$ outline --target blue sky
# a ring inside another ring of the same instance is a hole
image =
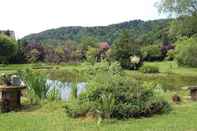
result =
[[[31,33],[36,33],[48,29],[60,27],[65,26],[100,26],[112,24],[127,21],[136,19],[149,20],[164,18],[166,17],[158,13],[154,5],[158,0],[0,0],[1,5],[0,12],[0,29],[10,29],[15,31],[17,38],[20,38]]]

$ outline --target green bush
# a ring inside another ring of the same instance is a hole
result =
[[[98,116],[104,118],[116,118],[121,119],[135,117],[150,116],[157,113],[162,113],[169,110],[170,108],[169,104],[156,94],[154,91],[156,87],[155,85],[148,86],[138,81],[131,79],[121,72],[115,73],[111,73],[109,69],[110,69],[110,64],[103,70],[99,70],[87,83],[87,88],[85,92],[75,99],[70,100],[66,105],[66,111],[69,116],[75,117],[86,116],[90,114],[93,116]],[[109,70],[104,70],[107,68]]]
[[[197,67],[197,50],[196,52],[197,48],[197,37],[195,38],[182,38],[176,42],[176,53],[175,57],[179,65],[185,66],[196,67]]]
[[[162,56],[161,52],[161,48],[160,45],[151,45],[141,48],[141,50],[144,60],[149,61],[160,61],[161,59],[161,54]]]
[[[174,60],[175,56],[175,51],[176,50],[172,49],[167,52],[167,55],[166,59],[169,60]]]
[[[145,73],[159,73],[159,68],[156,66],[145,65],[140,68],[140,72]]]

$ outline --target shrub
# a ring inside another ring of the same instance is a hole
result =
[[[86,77],[86,81],[91,79],[99,72],[109,72],[113,74],[119,74],[123,71],[122,70],[120,63],[116,62],[111,63],[111,64],[105,60],[102,60],[104,61],[94,64],[96,65],[92,65],[89,63],[83,63],[82,66],[80,74],[81,72],[81,76],[85,76]]]
[[[197,47],[197,38],[183,38],[179,40],[176,43],[177,47],[176,48],[176,53],[175,57],[179,65],[194,67],[197,67],[197,51],[196,53]]]
[[[166,56],[169,50],[174,50],[175,49],[175,45],[170,44],[168,40],[166,43],[165,41],[162,45],[160,51],[161,49],[161,57],[163,60]]]
[[[172,49],[167,52],[167,55],[166,59],[169,60],[174,60],[175,56],[175,51],[176,50]]]
[[[81,94],[78,98],[70,100],[70,102],[66,104],[66,111],[69,116],[75,117],[86,116],[90,114],[93,116],[98,116],[104,118],[116,118],[121,119],[135,117],[150,116],[156,113],[162,113],[169,110],[170,105],[166,102],[154,92],[156,86],[150,85],[152,86],[144,86],[144,84],[136,80],[132,80],[123,73],[111,73],[109,69],[110,69],[110,64],[103,70],[99,70],[87,83],[87,87],[86,91]]]
[[[140,68],[140,72],[145,73],[159,73],[159,68],[156,66],[144,65],[144,66]]]
[[[151,46],[147,46],[141,49],[142,54],[145,61],[161,61],[162,60],[161,56],[161,52],[160,45],[149,45]]]

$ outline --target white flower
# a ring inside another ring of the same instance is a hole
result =
[[[131,56],[130,59],[131,63],[134,64],[138,64],[140,62],[140,58],[136,56]]]

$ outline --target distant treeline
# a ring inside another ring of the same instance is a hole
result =
[[[65,40],[72,40],[78,42],[76,43],[80,43],[80,40],[85,37],[93,37],[99,41],[106,41],[111,44],[112,44],[114,40],[118,37],[123,30],[128,30],[130,37],[131,37],[137,41],[142,44],[149,44],[160,43],[162,38],[162,34],[166,33],[169,29],[169,24],[174,20],[170,19],[164,19],[160,20],[148,21],[137,20],[126,22],[121,23],[119,24],[115,24],[107,26],[89,27],[63,27],[55,29],[48,30],[40,33],[28,35],[20,40],[25,41],[29,43],[38,43],[56,46],[59,45],[63,45],[65,42]]]

